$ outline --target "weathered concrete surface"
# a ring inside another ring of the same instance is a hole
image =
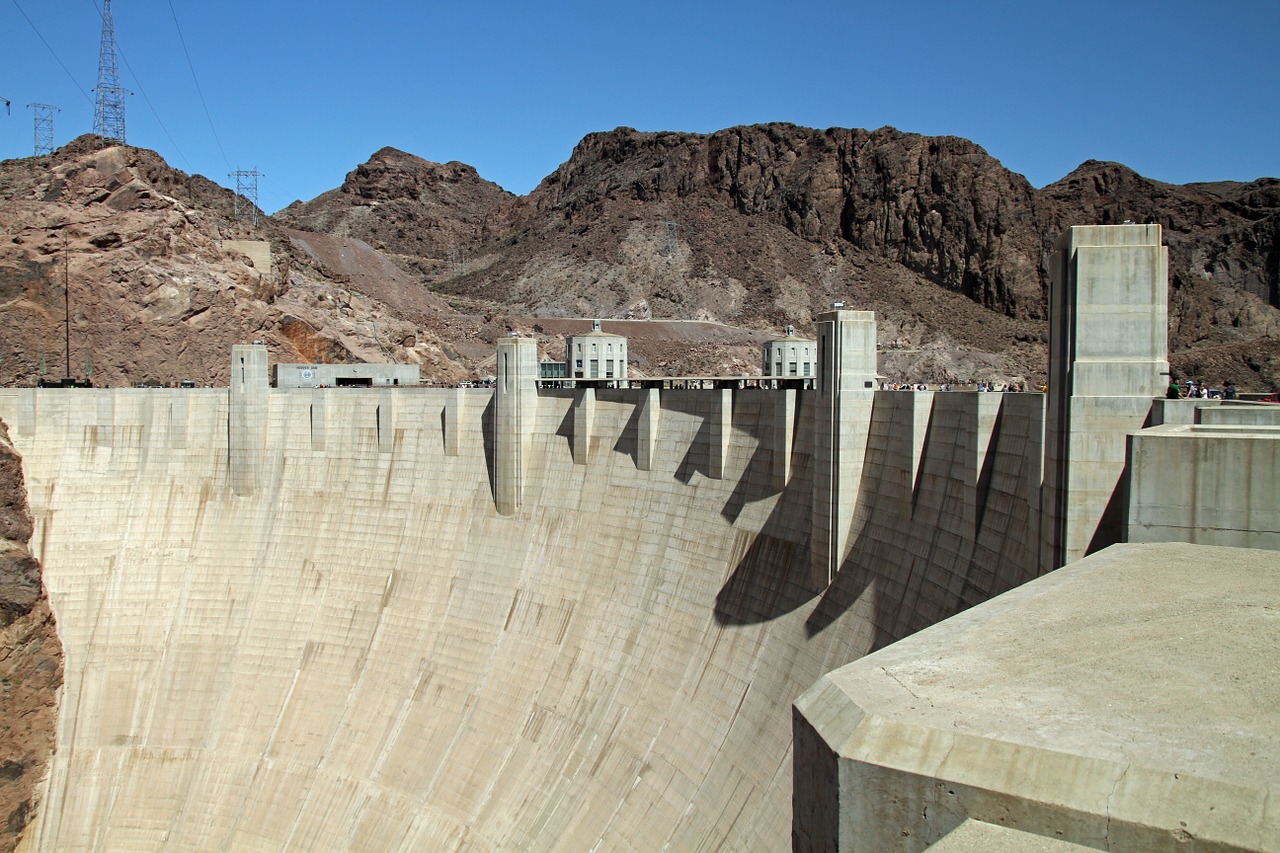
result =
[[[968,819],[929,848],[930,853],[1081,853],[1094,849],[1058,839],[1035,835],[995,824]]]
[[[1280,551],[1280,425],[1237,423],[1253,418],[1262,420],[1254,408],[1223,407],[1201,410],[1201,416],[1225,415],[1214,423],[1162,426],[1141,431],[1131,437],[1131,503],[1129,511],[1128,542],[1186,542]]]
[[[758,390],[731,393],[701,392],[597,390],[586,464],[574,465],[572,390],[532,397],[521,500],[509,517],[495,509],[494,400],[486,391],[412,391],[340,390],[267,391],[259,402],[261,453],[239,492],[228,464],[228,390],[0,391],[0,418],[15,418],[41,553],[69,661],[47,807],[32,829],[31,850],[769,850],[786,849],[792,819],[790,703],[825,672],[1037,574],[1035,516],[1042,406],[1040,395],[951,395],[935,415],[904,409],[907,394],[875,395],[861,486],[867,517],[832,585],[817,595],[809,587],[814,400],[798,394],[789,449],[779,444],[777,394]],[[789,479],[780,491],[778,452],[790,452]],[[892,483],[895,500],[868,500]]]
[[[922,850],[971,819],[1101,850],[1280,850],[1280,813],[1273,807],[1280,780],[1280,681],[1275,652],[1280,646],[1280,554],[1258,550],[1165,544],[1115,546],[1050,574],[829,674],[796,702],[796,849],[853,851]]]

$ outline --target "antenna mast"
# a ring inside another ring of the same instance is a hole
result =
[[[131,94],[120,85],[118,60],[110,0],[103,0],[103,22],[100,51],[98,84],[95,90],[97,97],[95,108],[94,132],[103,137],[125,143],[125,94]]]
[[[28,105],[34,112],[34,155],[39,156],[52,153],[54,149],[53,120],[53,113],[61,110],[57,107],[52,105],[39,103],[33,103]]]

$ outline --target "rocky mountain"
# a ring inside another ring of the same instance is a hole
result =
[[[0,342],[0,378],[14,383],[63,374],[64,279],[71,283],[72,374],[90,364],[97,382],[222,382],[231,342],[264,339],[276,361],[410,361],[442,382],[490,374],[494,340],[513,328],[536,336],[548,358],[559,354],[566,318],[702,321],[694,349],[671,324],[629,325],[637,370],[727,374],[756,371],[754,340],[792,323],[804,333],[833,300],[878,312],[884,374],[905,381],[1041,381],[1045,368],[1047,263],[1053,240],[1068,224],[1160,222],[1171,252],[1170,341],[1175,369],[1213,381],[1230,376],[1244,390],[1280,386],[1279,181],[1172,186],[1149,180],[1118,164],[1091,162],[1040,191],[967,140],[882,130],[814,129],[774,123],[701,134],[640,132],[627,128],[589,135],[530,195],[515,198],[461,163],[438,164],[386,148],[348,174],[342,186],[256,222],[232,217],[233,194],[202,178],[172,170],[155,154],[86,136],[50,156],[0,163],[0,319],[16,332]],[[240,241],[270,245],[270,264],[252,260]]]
[[[380,150],[350,173],[342,185],[307,203],[296,202],[273,216],[276,221],[295,229],[360,239],[412,270],[431,276],[442,276],[476,250],[489,235],[488,220],[495,210],[516,197],[497,185],[481,179],[473,167],[460,163],[437,164],[389,147]]]
[[[1232,378],[1246,388],[1280,383],[1280,298],[1277,294],[1277,180],[1178,187],[1151,181],[1118,164],[1091,162],[1040,191],[967,140],[881,130],[812,129],[775,124],[727,129],[713,134],[645,133],[626,128],[586,136],[563,165],[526,198],[489,197],[466,211],[482,238],[461,266],[441,253],[402,260],[406,268],[427,272],[430,285],[459,309],[541,317],[694,318],[752,328],[811,327],[812,317],[836,299],[879,312],[886,373],[936,380],[1036,377],[1043,375],[1047,268],[1053,240],[1068,224],[1160,222],[1171,250],[1170,339],[1175,367],[1190,374]],[[377,168],[352,171],[342,189],[346,198],[382,197],[390,186],[423,187],[440,167],[378,153]],[[331,203],[327,194],[314,202],[292,206],[281,218],[294,223]],[[416,173],[393,180],[384,170],[393,164]]]
[[[262,339],[278,361],[415,361],[446,379],[470,375],[470,365],[458,359],[456,338],[465,338],[477,324],[453,320],[449,307],[424,289],[419,276],[404,271],[360,240],[291,231],[258,214],[256,221],[233,216],[234,194],[203,178],[174,170],[153,152],[84,136],[49,156],[0,162],[0,321],[9,332],[0,339],[0,375],[5,383],[34,384],[38,377],[61,378],[68,370],[66,346],[69,325],[71,375],[103,384],[169,384],[184,379],[213,384],[225,383],[232,343]]]

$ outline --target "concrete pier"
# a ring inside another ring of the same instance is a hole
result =
[[[873,312],[837,310],[820,315],[817,322],[819,371],[814,446],[815,461],[811,583],[818,589],[828,586],[839,571],[853,541],[858,538],[866,513],[865,501],[861,500],[861,480],[875,387],[876,363],[876,332]]]
[[[1160,225],[1073,226],[1057,239],[1051,261],[1049,386],[1045,452],[1045,504],[1042,530],[1045,568],[1056,568],[1123,539],[1127,516],[1127,497],[1122,479],[1126,463],[1126,435],[1146,426],[1154,397],[1162,397],[1168,385],[1167,334],[1167,249],[1162,245]]]

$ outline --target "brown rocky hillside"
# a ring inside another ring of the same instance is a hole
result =
[[[1118,164],[1091,162],[1040,191],[967,140],[879,130],[815,129],[775,124],[727,129],[713,134],[645,133],[626,128],[586,136],[567,161],[528,196],[516,199],[472,196],[467,215],[485,237],[460,269],[442,253],[404,260],[405,267],[428,273],[433,287],[460,309],[531,316],[701,319],[750,328],[779,328],[790,321],[809,331],[813,316],[837,299],[879,312],[885,373],[937,380],[1037,377],[1043,373],[1047,262],[1053,239],[1069,224],[1160,222],[1171,250],[1170,339],[1175,367],[1215,381],[1228,375],[1243,387],[1264,388],[1280,382],[1277,240],[1280,212],[1275,178],[1240,184],[1174,186],[1151,181]],[[382,198],[389,186],[424,186],[441,167],[378,153],[377,167],[352,171],[341,191],[347,199]],[[292,206],[280,216],[291,223],[332,204],[330,194]],[[392,180],[384,171],[392,163],[424,174]],[[404,239],[388,247],[403,253]]]
[[[276,361],[415,361],[445,378],[468,376],[469,365],[458,357],[456,339],[475,334],[470,323],[448,321],[453,312],[410,274],[359,240],[293,232],[260,215],[256,221],[233,217],[233,194],[203,178],[172,169],[155,153],[84,136],[49,156],[0,162],[0,322],[8,332],[0,338],[0,382],[32,385],[41,376],[57,378],[66,374],[66,291],[70,292],[70,373],[101,385],[168,384],[187,378],[200,383],[225,383],[232,343],[264,339]],[[271,264],[264,270],[225,241],[262,241],[271,245]]]
[[[5,425],[0,422],[0,686],[4,687],[0,703],[0,820],[0,853],[12,852],[38,806],[34,789],[44,774],[55,744],[57,691],[63,678],[62,650],[41,575],[41,567],[27,549],[33,528],[26,498],[21,463],[9,439]]]
[[[1053,238],[1068,224],[1161,222],[1171,250],[1170,339],[1175,369],[1256,390],[1280,385],[1279,181],[1166,186],[1116,164],[1090,162],[1041,191],[966,140],[881,130],[812,129],[778,124],[726,129],[713,134],[645,133],[625,128],[586,136],[563,165],[526,197],[513,197],[460,163],[437,164],[387,148],[348,174],[341,187],[255,222],[231,217],[233,194],[209,181],[171,169],[154,153],[85,136],[50,156],[0,162],[0,319],[13,333],[0,338],[0,382],[26,383],[63,374],[63,275],[71,280],[73,375],[91,365],[97,383],[224,381],[230,344],[264,339],[274,361],[398,361],[419,363],[427,376],[444,381],[490,374],[494,340],[512,328],[539,336],[546,356],[557,356],[566,318],[702,321],[694,348],[672,324],[628,324],[638,370],[725,374],[756,370],[758,338],[793,322],[803,334],[832,301],[878,312],[883,372],[894,379],[963,382],[987,379],[1038,382],[1045,372],[1045,268]],[[225,245],[228,240],[266,240],[273,250],[269,270]]]

